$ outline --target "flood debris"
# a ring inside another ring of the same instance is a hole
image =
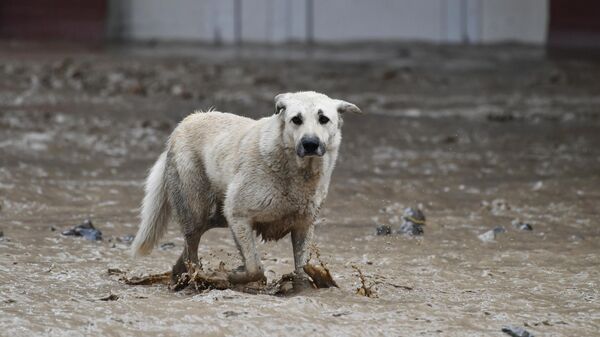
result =
[[[168,285],[170,290],[177,291],[185,289],[190,289],[200,292],[211,290],[223,290],[228,289],[251,294],[264,294],[282,296],[298,292],[306,287],[304,286],[306,278],[292,273],[283,275],[280,279],[268,283],[265,281],[251,282],[246,284],[234,284],[229,281],[229,276],[230,272],[225,268],[225,264],[221,262],[217,270],[204,269],[201,263],[195,264],[187,263],[187,272],[182,274],[174,284],[171,279],[171,272],[128,277],[125,272],[115,268],[108,269],[108,274],[122,276],[118,279],[125,284],[137,286],[142,285],[153,285],[157,284]],[[318,249],[315,248],[313,251],[319,264],[307,264],[304,269],[309,278],[310,286],[316,289],[323,288],[338,287],[326,265],[321,259]]]
[[[367,297],[377,297],[377,295],[373,288],[374,284],[367,286],[366,278],[362,272],[356,265],[352,265],[352,268],[356,271],[357,271],[359,279],[361,284],[356,290],[356,294]]]
[[[171,272],[166,272],[158,274],[152,274],[141,276],[137,276],[127,277],[123,271],[121,274],[123,276],[119,279],[123,282],[128,285],[152,285],[156,284],[169,285],[171,282]],[[109,276],[112,273],[109,269]],[[116,275],[118,273],[113,273],[112,275]]]
[[[418,208],[405,208],[402,219],[403,221],[398,232],[398,233],[413,236],[419,236],[424,234],[423,227],[426,223],[426,219],[424,213]]]
[[[376,229],[376,235],[381,236],[389,235],[392,233],[391,226],[383,224],[379,225],[378,225]]]
[[[517,219],[512,221],[512,226],[517,229],[527,231],[532,231],[533,229],[532,225],[528,223],[524,222],[521,222],[521,221]]]
[[[397,234],[401,234],[409,236],[420,236],[424,234],[423,226],[426,224],[426,218],[422,210],[418,207],[409,207],[404,209],[401,219],[402,221],[399,227],[395,232]],[[393,215],[400,206],[396,204],[391,206],[382,208],[380,212],[392,215],[388,221],[394,225],[400,222],[398,215]],[[376,228],[376,235],[380,236],[384,236],[392,234],[392,226],[384,224],[379,224]]]
[[[494,242],[498,234],[506,232],[505,228],[501,226],[500,226],[495,227],[495,228],[484,233],[479,235],[478,237],[481,241],[486,242]]]
[[[119,299],[119,296],[115,294],[109,294],[109,295],[105,297],[99,298],[100,301],[115,301]]]
[[[61,234],[65,236],[74,236],[83,237],[87,240],[97,241],[102,239],[102,232],[94,227],[92,223],[91,219],[85,219],[82,223],[77,225],[70,229],[63,231]]]
[[[159,249],[162,250],[167,250],[171,249],[175,247],[175,244],[172,242],[168,242],[160,244]]]
[[[501,331],[513,337],[533,337],[535,336],[523,328],[516,326],[512,326],[508,325],[510,326],[504,326]]]
[[[321,258],[320,252],[317,246],[313,245],[311,248],[311,251],[308,263],[302,268],[310,278],[312,286],[316,289],[321,288],[339,287],[333,278],[329,270]],[[311,259],[312,261],[313,253],[319,265],[312,264],[310,263]]]
[[[130,233],[130,235],[126,235],[119,237],[116,238],[116,241],[120,243],[129,244],[131,244],[135,238],[135,235],[131,235]]]

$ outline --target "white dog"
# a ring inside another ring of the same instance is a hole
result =
[[[228,277],[232,283],[243,283],[265,279],[255,242],[255,235],[261,235],[264,240],[278,240],[291,232],[296,273],[302,273],[308,258],[308,248],[312,238],[315,219],[326,196],[341,140],[342,113],[361,111],[353,104],[314,92],[281,93],[275,97],[276,114],[257,120],[214,111],[194,113],[184,119],[173,132],[168,141],[166,151],[161,154],[147,178],[141,216],[141,225],[132,245],[134,255],[148,255],[166,230],[173,209],[175,218],[181,225],[185,240],[183,253],[173,267],[174,283],[186,269],[186,262],[198,263],[197,249],[202,234],[210,228],[229,227],[245,264],[232,273]]]

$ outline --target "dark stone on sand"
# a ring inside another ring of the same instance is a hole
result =
[[[534,337],[534,335],[530,333],[526,330],[523,328],[515,326],[504,326],[501,331],[513,337]]]
[[[4,236],[4,234],[2,230],[0,230],[0,238],[3,238]]]
[[[121,243],[131,244],[131,242],[135,239],[135,235],[131,235],[130,233],[130,235],[126,235],[119,237],[116,238],[117,241]]]
[[[166,250],[171,249],[175,247],[175,244],[171,242],[168,242],[160,244],[159,248],[162,250]]]
[[[388,225],[378,225],[376,229],[376,234],[380,236],[389,235],[391,234],[391,227]]]
[[[77,225],[72,228],[64,231],[60,234],[67,236],[79,236],[83,237],[88,240],[96,241],[98,240],[102,240],[102,232],[94,227],[90,219],[85,219],[82,224]]]
[[[425,216],[421,210],[417,208],[406,208],[402,217],[403,221],[397,233],[400,234],[404,234],[414,236],[418,236],[423,235],[424,232],[423,227],[425,224],[426,219]]]
[[[520,230],[532,231],[533,229],[533,227],[528,223],[526,223],[516,220],[512,222],[513,227]]]
[[[506,228],[499,226],[498,226],[493,229],[486,232],[478,236],[478,237],[481,241],[488,242],[493,242],[498,234],[506,232]]]
[[[399,234],[405,234],[413,236],[419,236],[423,234],[424,232],[422,226],[409,221],[403,223],[398,231]]]

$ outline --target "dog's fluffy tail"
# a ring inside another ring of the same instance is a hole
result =
[[[145,194],[142,205],[141,214],[141,224],[130,249],[133,256],[139,256],[148,255],[166,231],[170,215],[170,208],[167,197],[165,174],[166,168],[167,155],[165,150],[160,156],[152,168],[146,180],[145,189]]]

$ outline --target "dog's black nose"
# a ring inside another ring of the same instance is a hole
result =
[[[304,149],[305,154],[309,155],[312,154],[316,154],[318,149],[319,149],[320,143],[319,139],[315,137],[307,137],[302,139],[302,146]]]

